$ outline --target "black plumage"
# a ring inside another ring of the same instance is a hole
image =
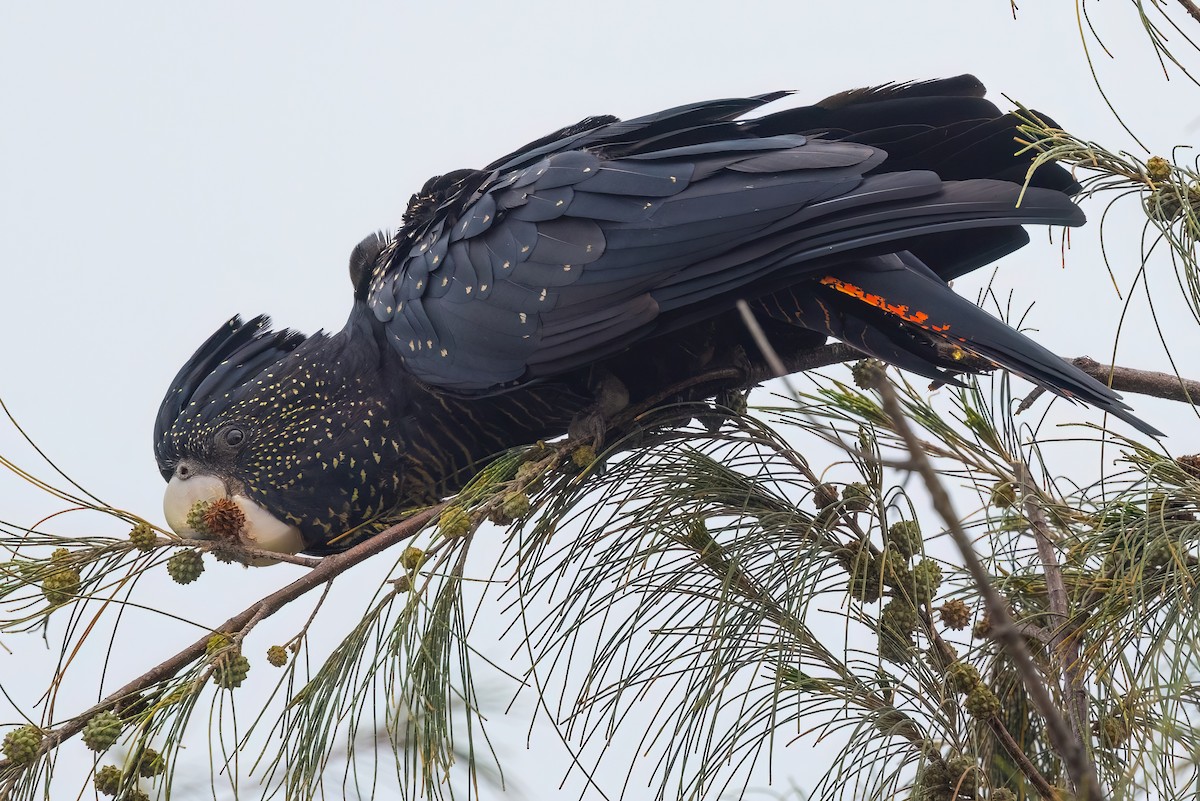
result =
[[[1059,395],[1088,402],[1151,434],[1112,391],[953,293],[946,283],[1025,244],[1024,224],[1080,225],[1085,217],[1069,197],[1079,187],[1058,165],[1042,165],[1022,187],[1032,160],[1015,152],[1015,120],[987,101],[977,79],[961,78],[854,90],[806,107],[743,119],[783,93],[692,104],[623,122],[596,116],[542,138],[479,170],[460,170],[431,179],[412,199],[397,234],[368,236],[351,257],[354,307],[343,331],[309,337],[269,330],[266,318],[226,323],[184,367],[164,401],[155,428],[156,458],[174,487],[198,474],[213,476],[231,497],[244,497],[300,531],[305,548],[319,553],[345,546],[344,531],[360,531],[398,509],[454,491],[483,458],[509,447],[562,433],[572,418],[589,408],[596,374],[614,375],[637,400],[705,368],[715,353],[747,343],[731,311],[738,299],[751,300],[793,347],[817,345],[827,334],[909,370],[943,381],[981,361],[1011,370]]]

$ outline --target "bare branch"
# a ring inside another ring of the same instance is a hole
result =
[[[721,366],[690,379],[638,404],[637,411],[644,411],[672,396],[692,391],[696,397],[711,395],[716,387],[732,389],[750,389],[769,379],[846,362],[857,361],[867,357],[864,353],[843,343],[834,343],[808,349],[780,352],[775,350],[751,314],[746,321],[749,331],[763,353],[763,357],[743,367]],[[1068,361],[1097,380],[1117,391],[1200,405],[1200,381],[1184,378],[1168,373],[1103,364],[1085,355]],[[1018,405],[1017,413],[1025,411],[1046,391],[1037,387]]]
[[[1117,391],[1161,398],[1200,406],[1200,381],[1182,378],[1173,374],[1111,365],[1105,365],[1086,356],[1070,359],[1071,363],[1089,375]],[[1046,391],[1038,387],[1018,405],[1017,413],[1024,411]]]
[[[1169,373],[1142,370],[1126,367],[1105,365],[1085,356],[1071,359],[1071,363],[1098,380],[1121,392],[1128,392],[1162,398],[1196,405],[1200,403],[1200,381],[1185,379]]]
[[[1179,0],[1179,2],[1187,12],[1195,21],[1200,22],[1200,6],[1191,0]]]
[[[1016,741],[1000,719],[994,715],[985,720],[988,726],[1006,753],[1021,767],[1022,771],[1044,799],[1056,799],[1059,795],[1025,753],[1023,748]]]

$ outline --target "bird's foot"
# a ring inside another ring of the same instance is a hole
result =
[[[737,415],[745,414],[750,390],[745,387],[753,373],[753,364],[745,349],[739,345],[733,348],[729,356],[728,366],[740,373],[734,385],[725,387],[717,391],[713,400],[714,412],[710,415],[698,415],[697,420],[711,433],[716,433],[729,418],[728,410]]]
[[[728,388],[718,393],[715,399],[715,403],[719,406],[729,410],[738,415],[743,415],[747,412],[750,390],[743,388]]]
[[[568,426],[568,436],[571,441],[580,445],[588,444],[597,452],[602,448],[611,419],[629,405],[629,392],[623,382],[607,370],[598,369],[592,380],[593,403],[577,415]]]

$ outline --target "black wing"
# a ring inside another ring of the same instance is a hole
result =
[[[1020,223],[1081,224],[1084,217],[1064,193],[1072,184],[1066,172],[1053,167],[1027,191],[1006,179],[1022,176],[1030,161],[1013,156],[1013,123],[982,98],[978,81],[965,77],[947,81],[884,87],[836,96],[818,105],[739,122],[736,118],[783,94],[695,104],[624,122],[595,118],[542,140],[478,172],[455,174],[453,193],[430,196],[429,213],[407,225],[390,256],[375,266],[367,300],[412,374],[427,384],[462,393],[486,393],[576,369],[684,320],[719,313],[740,297],[763,294],[813,278],[843,259],[913,249],[944,279],[1024,243]],[[961,248],[955,232],[996,227],[998,235]]]

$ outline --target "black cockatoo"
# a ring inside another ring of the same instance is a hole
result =
[[[595,405],[598,375],[637,401],[704,370],[723,349],[754,347],[732,309],[743,298],[791,345],[817,346],[829,334],[872,356],[939,381],[981,365],[1007,369],[1054,393],[1099,407],[1148,434],[1159,433],[1132,415],[1116,393],[952,292],[947,282],[1026,244],[1023,224],[1077,226],[1085,217],[1070,197],[1079,187],[1061,166],[1041,166],[1022,189],[1032,160],[1014,142],[1016,119],[997,110],[976,78],[965,77],[848,91],[813,105],[747,118],[751,112],[787,93],[695,103],[626,121],[596,116],[550,134],[478,170],[459,170],[432,179],[413,198],[395,236],[369,236],[350,256],[354,303],[345,327],[336,334],[271,331],[266,317],[229,320],[183,366],[161,404],[154,432],[157,463],[167,481],[166,520],[177,532],[194,536],[187,514],[196,501],[228,497],[245,512],[244,543],[279,552],[329,553],[346,547],[396,511],[455,492],[486,458],[513,446],[555,436]]]

